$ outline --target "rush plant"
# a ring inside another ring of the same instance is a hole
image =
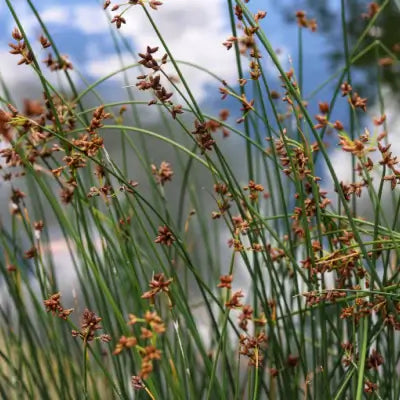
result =
[[[10,209],[1,204],[0,243],[1,299],[0,310],[0,392],[5,399],[308,399],[400,399],[400,308],[399,159],[391,152],[381,80],[382,68],[398,65],[398,48],[388,49],[380,40],[369,41],[369,33],[379,26],[381,13],[393,6],[391,0],[369,4],[361,17],[365,27],[355,43],[349,41],[347,11],[349,2],[341,1],[343,64],[324,84],[335,87],[331,99],[318,99],[321,87],[305,98],[301,83],[308,64],[302,56],[304,29],[317,36],[320,22],[301,9],[293,13],[293,24],[298,23],[299,66],[285,70],[261,25],[268,11],[253,10],[251,1],[225,0],[232,31],[221,46],[236,56],[237,80],[230,82],[199,66],[175,58],[152,16],[173,1],[131,0],[121,4],[107,0],[104,4],[117,53],[129,51],[134,62],[82,86],[78,70],[60,50],[31,0],[25,3],[43,31],[39,39],[28,36],[11,0],[4,0],[16,26],[10,34],[10,53],[15,55],[15,69],[31,68],[42,88],[43,96],[20,103],[2,80],[0,122],[2,191],[9,191]],[[209,116],[195,95],[181,68],[189,66],[212,76],[222,98],[220,110]],[[380,113],[371,121],[367,96],[353,82],[353,70],[365,54],[374,54],[377,73],[369,91],[376,91]],[[161,44],[134,51],[119,32],[129,23],[132,12],[140,12]],[[138,72],[136,82],[126,81],[126,97],[109,103],[99,85],[133,70]],[[332,161],[332,148],[339,149],[352,166],[348,183],[341,180]],[[334,120],[333,114],[338,102],[348,106],[349,121]],[[274,65],[277,82],[265,68],[265,59]],[[63,81],[62,88],[52,84],[51,73]],[[371,212],[364,216],[360,204],[367,203]],[[312,103],[320,109],[316,117],[309,112]],[[43,62],[38,45],[49,54]]]

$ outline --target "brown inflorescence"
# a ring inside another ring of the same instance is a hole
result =
[[[379,11],[380,7],[378,3],[374,2],[370,2],[367,7],[367,12],[362,14],[361,16],[365,19],[370,19],[374,17]]]
[[[159,168],[157,168],[155,164],[152,164],[151,167],[152,173],[155,177],[158,183],[162,185],[163,186],[167,181],[171,181],[174,173],[169,162],[163,161],[162,161]]]
[[[155,297],[158,293],[163,292],[168,294],[169,292],[169,287],[171,283],[173,280],[172,278],[168,279],[166,279],[165,275],[162,273],[157,273],[159,274],[155,274],[149,284],[150,290],[144,293],[141,297],[144,299],[151,299],[153,302]]]
[[[153,241],[156,243],[163,244],[167,246],[172,246],[172,245],[175,240],[175,238],[173,234],[170,230],[165,224],[164,226],[160,226],[158,229],[158,234],[155,240]]]
[[[249,366],[253,366],[257,368],[262,367],[264,358],[262,351],[267,347],[268,338],[265,333],[266,332],[260,331],[257,335],[253,336],[245,335],[242,334],[239,339],[240,344],[240,348],[239,353],[247,357]]]
[[[17,27],[12,32],[12,38],[18,43],[9,43],[9,47],[11,47],[10,53],[16,55],[20,55],[21,57],[19,61],[18,60],[18,65],[24,64],[28,65],[33,63],[34,59],[34,55],[26,43],[23,36]]]
[[[154,311],[147,310],[143,318],[138,317],[133,314],[129,314],[129,318],[128,325],[145,324],[139,328],[142,334],[138,338],[134,336],[121,336],[113,352],[113,355],[118,355],[130,349],[135,349],[140,357],[141,359],[141,367],[138,375],[132,377],[132,384],[136,386],[136,390],[145,388],[144,384],[142,380],[149,377],[154,368],[153,364],[154,360],[160,360],[163,352],[155,346],[159,335],[165,333],[166,329],[165,325],[160,316]]]
[[[194,122],[194,128],[195,128],[191,133],[193,134],[196,141],[203,154],[207,151],[211,151],[213,148],[216,142],[215,141],[211,135],[210,130],[211,132],[209,125],[205,122],[201,122],[196,119]]]
[[[243,307],[243,304],[242,304],[240,299],[244,297],[244,294],[242,290],[237,290],[239,291],[234,292],[231,297],[225,304],[226,307],[230,309],[235,309]]]
[[[73,311],[73,309],[66,309],[62,306],[60,301],[61,297],[61,292],[60,294],[59,292],[52,295],[47,299],[43,301],[44,304],[47,312],[52,312],[53,315],[56,315],[62,319],[66,320]]]
[[[223,288],[230,289],[233,287],[231,286],[233,279],[233,275],[223,275],[221,276],[220,277],[220,283],[216,286],[219,288]]]
[[[72,337],[79,337],[86,343],[90,342],[96,339],[100,340],[104,342],[109,342],[111,339],[110,335],[104,334],[96,336],[98,330],[102,329],[100,323],[103,319],[99,317],[94,312],[86,308],[82,313],[81,316],[80,326],[80,330],[72,330]]]
[[[113,355],[117,355],[121,353],[124,349],[128,349],[136,346],[137,344],[137,340],[136,338],[132,336],[128,337],[124,336],[121,336],[116,346],[114,352],[113,350]]]
[[[173,119],[176,119],[179,114],[183,114],[183,109],[182,105],[174,104],[171,100],[173,93],[168,91],[161,81],[161,74],[171,82],[174,80],[163,71],[162,66],[167,63],[168,55],[165,53],[160,62],[154,58],[154,54],[158,51],[158,47],[153,47],[147,46],[145,53],[139,53],[140,61],[138,62],[146,68],[152,70],[148,74],[144,74],[137,77],[138,81],[135,86],[140,90],[144,91],[151,90],[154,94],[156,98],[149,101],[148,105],[156,104],[158,101],[164,105],[172,115]]]
[[[309,28],[312,32],[315,32],[317,29],[317,21],[314,19],[308,19],[305,11],[301,10],[300,10],[296,12],[296,16],[297,22],[299,27],[305,28]]]
[[[243,188],[246,192],[247,190],[250,192],[249,197],[252,202],[257,202],[259,197],[259,193],[264,191],[264,187],[260,184],[255,183],[253,180],[250,180],[247,186],[246,186]]]

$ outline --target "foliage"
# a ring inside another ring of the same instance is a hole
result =
[[[216,116],[204,114],[181,70],[182,62],[175,59],[150,13],[168,5],[154,0],[133,0],[123,4],[104,3],[114,31],[129,23],[129,13],[141,9],[161,41],[163,49],[150,45],[140,53],[137,64],[126,66],[81,89],[71,77],[72,63],[61,54],[31,1],[27,3],[43,28],[40,45],[53,51],[42,64],[10,0],[5,0],[16,25],[10,46],[19,68],[32,68],[43,88],[43,98],[27,100],[24,109],[18,109],[8,91],[1,100],[0,121],[4,181],[9,183],[11,194],[11,223],[1,225],[0,246],[3,254],[0,263],[5,301],[1,305],[0,388],[3,398],[52,399],[131,399],[289,399],[400,398],[399,359],[400,302],[399,279],[400,236],[396,229],[400,207],[398,159],[391,152],[386,133],[386,118],[379,75],[374,89],[380,97],[381,115],[374,119],[372,131],[362,129],[368,99],[352,87],[352,67],[368,53],[380,69],[397,64],[398,46],[388,50],[378,39],[371,43],[367,36],[391,1],[370,5],[360,19],[363,29],[355,43],[348,43],[345,1],[341,5],[344,64],[327,82],[337,88],[329,102],[319,101],[319,115],[311,117],[308,105],[316,100],[302,96],[302,76],[308,62],[301,57],[304,29],[318,35],[318,21],[299,9],[295,16],[299,27],[299,67],[285,71],[259,22],[268,17],[265,11],[252,11],[249,1],[227,0],[233,35],[222,44],[236,55],[239,86],[214,75],[223,99],[229,98],[242,115],[234,122],[225,108]],[[140,70],[135,87],[127,86],[128,99],[108,104],[97,89],[101,83],[129,69]],[[354,165],[351,183],[339,181],[329,151],[330,135]],[[76,275],[72,298],[59,275],[63,256]],[[272,60],[281,82],[280,90],[272,89],[263,58]],[[337,102],[348,103],[350,123],[331,120]],[[120,141],[121,163],[110,156],[104,139],[108,136]],[[156,132],[144,117],[147,106],[156,109],[162,124]],[[358,214],[361,194],[372,205],[372,217],[366,220]],[[153,143],[172,152],[174,160],[154,160]],[[48,71],[64,78],[70,87],[63,91],[50,83]],[[224,142],[240,143],[240,161],[230,155]],[[134,158],[146,174],[139,182],[129,163]],[[320,175],[332,178],[333,186],[329,192],[322,187]],[[383,202],[384,187],[391,188],[391,205]],[[150,102],[135,99],[139,90],[150,94]],[[53,249],[55,241],[64,247],[63,255]],[[179,81],[164,69],[172,65]],[[97,100],[95,107],[88,106],[87,96]],[[224,231],[229,235],[228,245],[223,241]]]

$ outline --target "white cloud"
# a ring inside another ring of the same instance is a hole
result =
[[[166,2],[156,11],[150,10],[152,17],[175,58],[180,60],[189,61],[208,69],[234,85],[237,76],[234,52],[226,50],[221,44],[230,34],[230,28],[228,23],[226,5],[223,0],[171,0]],[[93,46],[91,35],[108,34],[110,23],[100,4],[93,5],[59,6],[53,6],[40,11],[44,23],[78,30],[89,37],[84,39],[88,44],[88,56],[96,56],[86,64],[87,70],[93,77],[97,78],[113,71],[114,67],[119,68],[119,63],[117,57],[97,51],[89,51]],[[125,15],[127,22],[118,32],[130,41],[137,52],[144,51],[147,45],[156,46],[162,46],[147,18],[140,7],[132,7]],[[188,66],[182,66],[182,70],[192,90],[200,101],[207,97],[206,84],[213,83],[217,87],[218,83],[207,74]],[[40,33],[40,29],[34,16],[27,7],[21,7],[19,13],[29,35],[36,35]],[[101,43],[95,44],[101,50]],[[126,54],[126,59],[132,59]],[[116,29],[114,25],[110,27]]]
[[[24,98],[41,97],[43,92],[39,79],[30,65],[17,65],[20,56],[10,54],[8,49],[0,48],[0,74],[13,98],[18,106]],[[37,57],[43,73],[49,82],[56,87],[68,87],[68,82],[63,71],[55,72],[51,72],[41,61],[47,56],[47,52],[42,50],[39,43],[33,43],[33,50]],[[76,82],[78,77],[75,71],[73,70],[68,72]],[[73,65],[76,65],[75,60],[69,58]],[[0,96],[4,94],[0,86]]]
[[[228,52],[221,43],[231,34],[226,19],[225,3],[220,0],[193,0],[189,3],[185,0],[175,0],[167,2],[156,11],[150,13],[174,57],[179,60],[189,61],[206,68],[232,83],[236,77],[236,67],[233,50]],[[134,46],[137,51],[144,51],[147,45],[162,46],[147,18],[139,7],[134,7],[126,14],[127,24],[122,27],[120,31]],[[183,73],[196,97],[201,101],[207,97],[207,84],[211,83],[218,87],[218,82],[203,72],[187,66],[181,66]],[[99,59],[90,61],[87,67],[88,72],[98,77],[112,71],[112,67],[119,64],[116,58],[102,55]],[[97,7],[90,11],[90,6],[86,6],[85,12],[90,17],[75,21],[75,25],[86,33],[94,15],[98,15]],[[104,25],[99,20],[98,30]]]
[[[79,29],[86,34],[99,34],[106,33],[109,29],[109,23],[106,15],[102,9],[100,5],[95,6],[87,5],[81,5],[73,7],[71,11],[71,17],[70,22],[72,27]]]
[[[119,70],[122,66],[127,66],[135,63],[136,62],[129,53],[124,53],[121,58],[121,60],[117,54],[109,55],[100,59],[91,61],[86,64],[86,70],[90,75],[98,77],[103,77],[106,73],[110,73]],[[109,79],[116,79],[120,80],[121,76],[114,75]],[[135,75],[138,75],[136,70]]]
[[[290,54],[290,50],[288,47],[284,46],[280,46],[279,48],[275,49],[276,54],[280,64],[285,71],[288,71],[292,65],[292,59]],[[266,72],[272,76],[276,77],[280,74],[277,68],[271,58],[266,56],[264,59],[265,60]]]
[[[26,94],[27,84],[33,82],[35,78],[35,74],[33,70],[29,66],[23,65],[18,66],[17,63],[21,57],[18,55],[14,55],[10,54],[8,49],[4,48],[0,48],[0,73],[2,78],[9,90],[13,97],[18,99],[25,93]],[[0,94],[3,94],[0,87]]]
[[[47,8],[45,10],[40,12],[40,16],[44,23],[49,24],[69,24],[70,19],[70,8],[66,7],[60,7],[55,6]]]

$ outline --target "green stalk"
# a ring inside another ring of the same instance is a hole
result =
[[[369,328],[368,321],[368,317],[364,317],[360,327],[360,356],[357,368],[357,376],[358,374],[357,387],[356,396],[355,400],[362,400],[362,396],[364,385],[364,375],[366,360],[368,345],[368,332]]]

